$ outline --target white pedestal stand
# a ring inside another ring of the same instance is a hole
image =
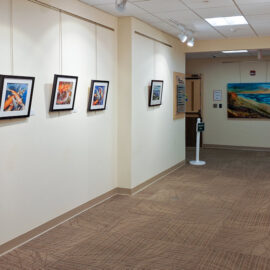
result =
[[[198,125],[201,121],[200,117],[199,119],[198,117],[197,122],[196,128],[197,132],[196,147],[196,160],[190,161],[191,166],[192,165],[199,166],[205,165],[207,163],[204,161],[200,161],[199,159],[200,143],[200,133],[202,133],[198,131]]]

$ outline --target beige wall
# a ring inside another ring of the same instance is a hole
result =
[[[188,60],[187,63],[187,73],[202,73],[204,81],[203,116],[206,123],[206,129],[204,133],[204,144],[229,145],[238,146],[261,147],[270,147],[269,137],[270,131],[269,120],[257,120],[247,119],[243,120],[227,118],[227,83],[248,82],[269,82],[270,78],[270,62],[266,60],[260,61],[254,58],[245,59],[222,58],[224,59],[210,59]],[[223,96],[222,105],[223,103],[223,109],[213,109],[213,89],[221,89]],[[249,71],[255,69],[257,72],[256,76],[250,76]]]
[[[269,48],[270,41],[270,37],[248,37],[244,38],[227,38],[211,40],[196,40],[195,43],[194,47],[190,47],[186,46],[185,48],[185,52],[189,53],[190,52],[201,52],[214,51],[229,50],[250,49],[265,49]]]
[[[0,121],[1,136],[0,145],[0,244],[1,244],[106,192],[117,186],[116,169],[117,103],[117,31],[113,32],[78,19],[55,11],[24,0],[13,0],[13,6],[11,10],[10,0],[0,0],[0,74],[11,74],[13,65],[15,75],[36,76],[32,107],[36,114],[28,119]],[[58,74],[75,75],[79,77],[75,107],[78,113],[66,112],[48,113],[54,73]],[[104,79],[110,81],[107,111],[87,113],[87,103],[91,79]],[[70,10],[86,16],[90,19],[92,14],[98,15],[100,20],[117,30],[117,18],[93,9],[77,1],[49,1],[60,4]],[[12,63],[11,52],[13,52],[14,60]],[[11,37],[13,31],[13,44]]]
[[[170,36],[155,29],[136,19],[132,19],[132,24],[133,30],[132,45],[132,128],[131,136],[132,138],[132,152],[131,183],[133,188],[138,185],[157,174],[177,164],[185,159],[185,119],[173,120],[173,71],[185,73],[185,56],[183,52],[183,46],[177,39]],[[148,87],[153,79],[160,80],[164,80],[164,85],[162,101],[162,105],[155,107],[148,107]],[[136,34],[135,30],[172,45],[171,48],[160,43]]]

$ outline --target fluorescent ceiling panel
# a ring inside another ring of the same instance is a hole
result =
[[[248,50],[233,50],[229,51],[222,51],[222,53],[228,53],[226,54],[235,53],[248,53]]]
[[[207,18],[205,19],[208,23],[215,27],[221,26],[225,26],[240,25],[249,24],[243,16],[233,16],[231,17],[225,17]]]

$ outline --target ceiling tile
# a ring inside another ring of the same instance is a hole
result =
[[[189,10],[185,10],[181,11],[166,12],[158,13],[154,14],[162,19],[175,21],[179,23],[184,25],[188,23],[192,22],[196,20],[202,20],[202,19],[191,11]]]
[[[240,11],[235,7],[231,6],[233,7],[224,7],[206,8],[194,9],[194,11],[202,17],[205,18],[221,17],[232,16],[237,16],[241,15]]]
[[[250,37],[255,36],[255,34],[252,30],[249,25],[240,25],[238,26],[233,26],[235,27],[230,26],[218,27],[218,29],[221,33],[227,37]]]
[[[237,4],[250,4],[265,3],[270,3],[270,0],[235,0]]]
[[[133,2],[133,4],[139,7],[152,13],[161,12],[171,11],[178,10],[186,10],[187,8],[186,6],[182,4],[179,0],[148,0],[150,1],[145,1]]]
[[[198,8],[206,8],[219,7],[230,6],[234,6],[234,4],[232,0],[207,0],[209,1],[201,0],[182,0],[186,5],[193,9]]]
[[[90,5],[94,5],[107,4],[115,3],[115,0],[80,0],[80,1]]]
[[[156,27],[165,32],[167,32],[174,35],[176,35],[180,32],[177,29],[177,28],[163,22],[154,22],[150,24],[153,25],[155,27]]]
[[[157,22],[161,22],[161,19],[159,18],[160,17],[154,16],[146,12],[142,13],[137,13],[133,16],[143,21],[148,23]]]
[[[251,25],[258,24],[258,23],[261,24],[269,24],[265,26],[269,27],[270,21],[270,15],[266,14],[268,15],[252,15],[246,16],[246,17],[248,21]]]
[[[197,32],[194,34],[195,38],[195,39],[200,40],[217,39],[223,38],[220,34],[213,29],[210,30],[206,32],[205,31]]]
[[[121,12],[119,11],[115,8],[115,4],[114,3],[112,4],[107,4],[99,5],[95,5],[95,7],[103,10],[113,15],[118,16],[136,16],[135,14],[141,13],[145,13],[145,11],[137,7],[130,3],[127,3],[125,10]]]
[[[265,14],[269,14],[270,17],[270,1],[269,3],[265,3],[247,4],[240,4],[239,6],[242,11],[245,15],[252,15]]]

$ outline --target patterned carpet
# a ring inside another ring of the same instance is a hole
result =
[[[222,270],[226,269],[245,270],[266,270],[270,268],[270,153],[262,152],[219,150],[204,150],[201,158],[207,161],[207,165],[203,167],[193,167],[186,165],[134,196],[117,196],[69,221],[34,240],[0,258],[0,270],[30,269],[37,270],[41,269],[60,270],[107,270],[111,269],[122,270],[169,270],[173,269],[186,270]],[[195,154],[189,151],[188,158]]]

